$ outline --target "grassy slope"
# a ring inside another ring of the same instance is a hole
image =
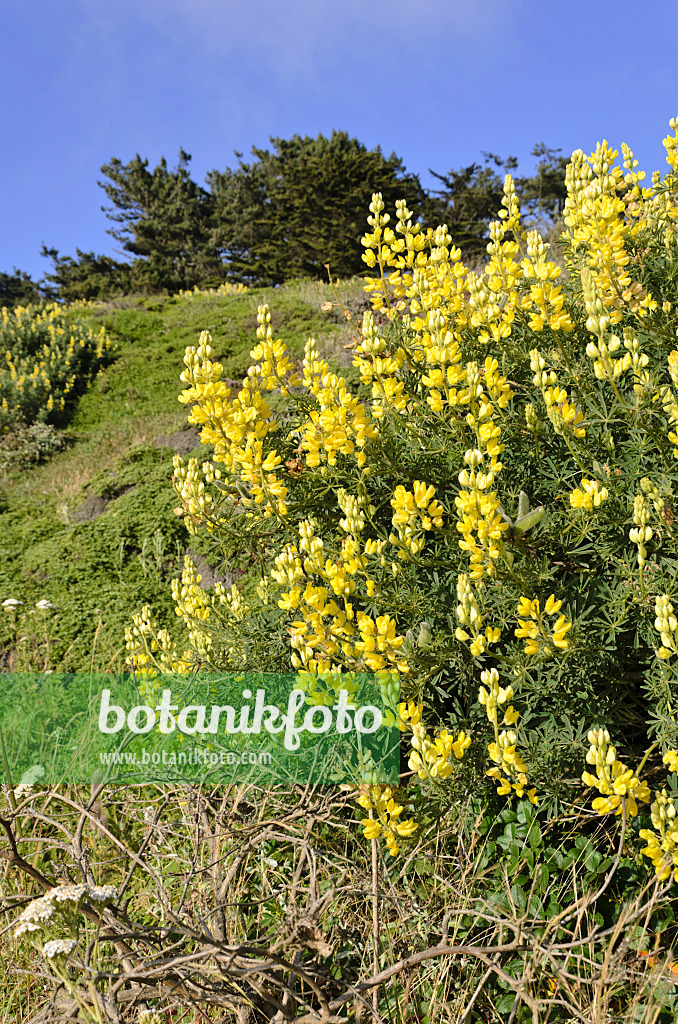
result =
[[[321,302],[333,298],[327,286],[300,281],[277,289],[258,290],[239,296],[198,296],[180,299],[127,300],[94,306],[83,314],[106,327],[117,347],[118,358],[101,372],[81,402],[68,431],[72,444],[45,464],[5,477],[0,494],[0,602],[11,596],[24,602],[16,621],[5,611],[0,622],[0,668],[21,667],[34,670],[48,667],[66,671],[119,669],[124,655],[124,627],[145,602],[152,605],[161,626],[176,627],[168,580],[180,574],[182,559],[191,539],[173,509],[177,501],[170,483],[174,447],[158,447],[157,440],[185,429],[187,411],[177,400],[185,346],[197,344],[201,330],[209,329],[226,377],[239,381],[250,365],[249,353],[256,343],[257,306],[266,301],[270,306],[275,337],[282,337],[297,358],[309,336],[315,337],[323,354],[335,365],[351,363],[342,346],[351,341],[351,330],[336,310],[329,314],[320,311]],[[359,280],[340,287],[341,298],[355,310],[364,298]],[[48,599],[57,607],[54,613],[32,610],[40,599]],[[100,514],[89,521],[79,521],[84,511],[96,512],[98,496]],[[200,445],[192,454],[204,458],[210,453]],[[23,662],[16,661],[17,638]]]

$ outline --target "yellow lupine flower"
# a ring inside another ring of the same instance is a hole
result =
[[[571,629],[572,623],[568,622],[562,613],[554,624],[550,631],[544,621],[544,615],[552,616],[558,613],[562,606],[562,600],[556,600],[555,595],[551,593],[546,602],[542,615],[538,599],[530,599],[522,596],[516,610],[519,617],[519,624],[514,633],[517,638],[525,638],[525,650],[528,655],[537,654],[542,650],[544,654],[552,654],[551,645],[563,650],[568,650],[570,641],[565,638],[565,634]]]
[[[570,495],[570,503],[573,508],[583,508],[590,511],[595,507],[599,507],[603,501],[607,500],[608,494],[607,488],[599,485],[597,481],[582,478],[580,487],[572,491]]]

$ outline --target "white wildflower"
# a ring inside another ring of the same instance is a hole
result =
[[[54,910],[50,900],[45,895],[33,901],[21,914],[18,919],[19,922],[40,922],[48,920],[52,917]]]
[[[69,902],[78,903],[87,895],[89,887],[85,884],[77,884],[73,885],[64,885],[53,888],[47,892],[45,897],[58,903]]]
[[[140,1010],[137,1019],[139,1024],[162,1024],[160,1016],[156,1011],[147,1009],[145,1010]]]
[[[63,956],[66,957],[70,955],[77,945],[77,941],[73,939],[58,939],[49,941],[43,946],[42,955],[48,959],[52,959]]]
[[[27,932],[34,932],[42,930],[42,925],[31,921],[20,921],[15,928],[14,934],[16,938]]]
[[[105,903],[113,900],[117,897],[118,893],[117,887],[113,885],[106,885],[102,886],[91,886],[88,890],[88,896],[90,900],[96,903]]]

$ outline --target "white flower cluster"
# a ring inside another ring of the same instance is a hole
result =
[[[73,939],[58,939],[49,941],[43,946],[42,955],[48,959],[54,959],[69,956],[73,951],[77,945],[77,941]]]
[[[64,885],[53,888],[46,893],[44,898],[48,898],[58,903],[62,903],[69,902],[78,903],[84,898],[88,891],[87,883]]]
[[[46,895],[33,901],[22,913],[19,917],[16,924],[14,933],[16,938],[27,932],[31,933],[42,930],[44,926],[44,922],[48,921],[54,914],[54,907],[49,899]]]
[[[104,904],[113,900],[117,897],[118,893],[117,887],[113,885],[105,885],[103,886],[90,886],[88,890],[88,897],[91,902]]]
[[[118,893],[117,889],[114,885],[92,886],[83,883],[64,885],[52,888],[41,897],[35,900],[24,910],[15,923],[14,936],[18,937],[23,934],[41,931],[46,923],[63,904],[75,904],[76,908],[85,899],[102,906],[116,898]]]
[[[24,602],[15,598],[7,598],[2,603],[2,607],[10,609],[13,609],[24,605]],[[36,609],[44,611],[57,608],[56,606],[46,599],[42,599],[36,603]]]
[[[160,1016],[155,1010],[140,1010],[138,1016],[138,1024],[162,1024]]]

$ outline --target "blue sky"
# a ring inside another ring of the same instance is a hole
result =
[[[180,145],[192,155],[192,176],[201,182],[209,169],[236,165],[234,151],[267,144],[269,136],[315,135],[341,128],[368,145],[396,152],[425,185],[433,184],[427,169],[445,172],[480,159],[481,150],[518,157],[520,174],[533,169],[532,146],[542,141],[568,155],[577,147],[591,153],[598,139],[630,144],[644,170],[666,169],[661,141],[668,132],[668,118],[678,115],[677,0],[657,0],[644,18],[641,5],[623,0],[568,0],[567,4],[538,0],[161,0],[2,0],[3,59],[0,63],[0,271],[22,268],[38,279],[51,265],[39,255],[41,243],[70,255],[78,248],[116,255],[117,243],[107,234],[100,166],[114,156],[126,162],[138,152],[154,166],[163,154],[174,167]]]

